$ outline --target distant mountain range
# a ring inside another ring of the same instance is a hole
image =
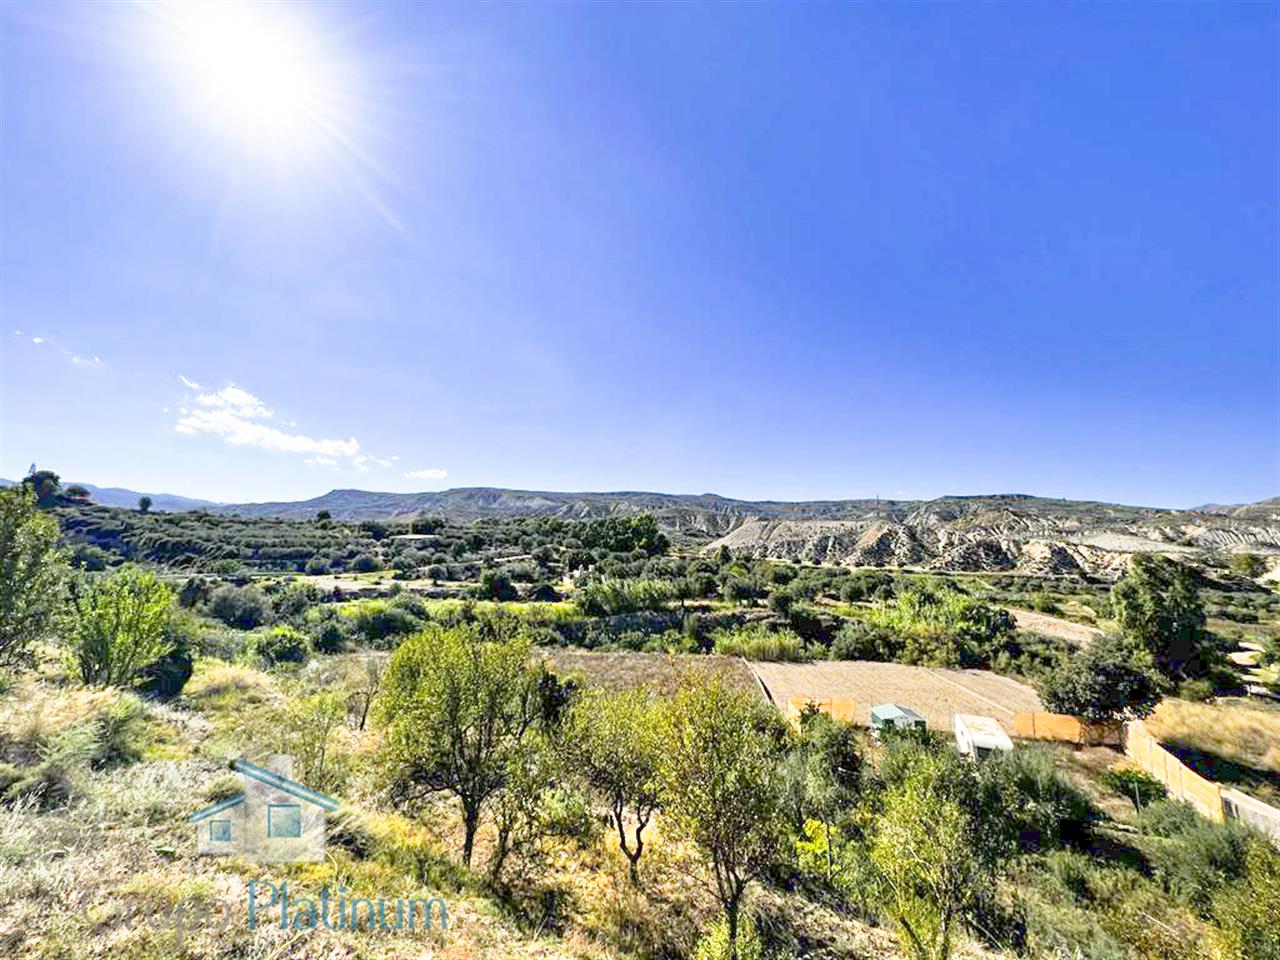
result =
[[[336,520],[387,520],[433,513],[458,522],[497,517],[543,516],[576,519],[652,513],[667,530],[729,546],[735,554],[798,561],[958,570],[1005,570],[1039,574],[1072,573],[1117,576],[1135,552],[1186,554],[1252,552],[1280,558],[1280,498],[1234,506],[1210,505],[1184,511],[1008,494],[942,497],[927,501],[863,499],[796,502],[739,500],[708,493],[695,495],[642,492],[560,492],[483,488],[459,488],[436,492],[398,493],[338,489],[309,500],[228,505],[164,494],[151,494],[155,511],[200,510],[251,517],[309,520],[324,510]],[[97,504],[134,508],[142,493],[83,484]]]

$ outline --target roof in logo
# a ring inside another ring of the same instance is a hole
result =
[[[278,774],[245,760],[237,760],[233,765],[234,769],[247,776],[301,799],[330,811],[336,811],[340,806],[339,801],[322,793],[315,791],[296,781]]]
[[[237,806],[245,801],[245,794],[241,792],[207,807],[189,816],[189,821],[198,822],[212,815]]]

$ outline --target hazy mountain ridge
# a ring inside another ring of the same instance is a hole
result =
[[[147,496],[152,499],[151,510],[158,512],[179,512],[206,508],[216,506],[216,502],[207,500],[165,493],[146,493],[118,487],[99,487],[89,483],[74,481],[62,481],[62,490],[78,485],[88,491],[93,502],[102,506],[125,508],[136,508],[140,497]],[[0,478],[0,487],[16,485],[16,481]]]

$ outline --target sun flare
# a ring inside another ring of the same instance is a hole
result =
[[[166,55],[175,65],[184,96],[194,112],[225,133],[237,137],[256,149],[270,149],[279,153],[301,149],[307,139],[333,136],[341,95],[334,63],[329,58],[322,38],[312,34],[297,5],[231,0],[197,0],[179,4],[164,4],[156,9],[166,26]]]

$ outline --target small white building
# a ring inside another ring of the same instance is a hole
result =
[[[982,759],[995,753],[1008,752],[1013,749],[1012,741],[997,720],[991,717],[974,715],[956,714],[954,718],[955,737],[958,750],[961,754],[974,759]]]
[[[292,779],[292,756],[274,754],[263,767],[240,759],[232,767],[242,776],[245,790],[192,814],[189,819],[196,827],[197,854],[202,855],[240,854],[256,862],[318,862],[324,859],[325,815],[339,808],[339,802]]]

